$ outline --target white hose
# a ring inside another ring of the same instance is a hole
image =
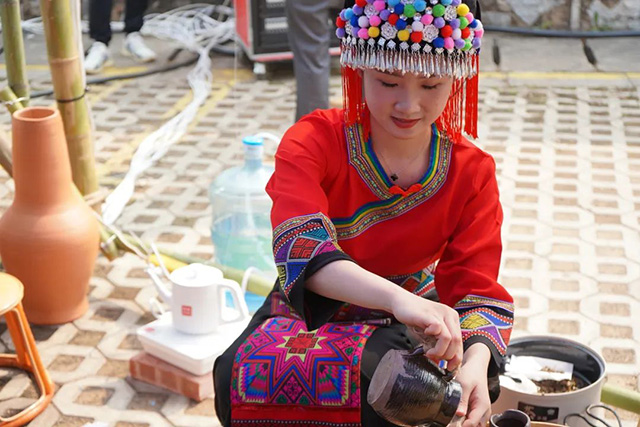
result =
[[[103,220],[108,224],[113,224],[121,214],[134,192],[136,179],[166,153],[170,147],[184,135],[189,125],[196,116],[200,107],[210,95],[212,87],[211,61],[208,55],[212,47],[232,40],[235,32],[235,24],[232,18],[223,22],[213,19],[210,15],[215,11],[220,12],[221,6],[203,5],[196,4],[176,9],[167,13],[147,15],[141,32],[145,35],[177,43],[183,48],[199,54],[198,62],[187,78],[193,93],[193,100],[178,114],[143,140],[133,156],[129,170],[121,182],[107,198],[102,207]],[[224,11],[230,13],[231,9],[223,7]]]

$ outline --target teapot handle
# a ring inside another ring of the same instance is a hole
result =
[[[244,299],[242,291],[238,283],[230,279],[223,279],[219,286],[219,290],[221,295],[220,299],[221,303],[220,312],[221,314],[225,299],[224,296],[224,291],[227,290],[231,293],[234,303],[234,305],[238,312],[238,316],[230,320],[223,320],[221,317],[220,324],[242,321],[250,317],[247,305]]]

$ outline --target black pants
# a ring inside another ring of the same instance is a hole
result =
[[[90,38],[108,45],[112,35],[110,26],[110,22],[112,7],[112,0],[90,0],[89,11],[90,18],[89,22],[90,32]],[[129,34],[140,30],[143,24],[143,16],[147,8],[148,0],[126,0],[125,19],[125,33]]]

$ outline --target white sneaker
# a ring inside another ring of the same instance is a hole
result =
[[[156,60],[156,53],[146,45],[140,33],[138,32],[132,32],[127,35],[125,39],[124,45],[122,50],[122,54],[133,58],[140,62],[150,62]]]
[[[105,66],[110,64],[110,57],[108,47],[104,43],[95,41],[91,46],[88,51],[84,61],[85,70],[87,74],[97,74],[102,72]]]

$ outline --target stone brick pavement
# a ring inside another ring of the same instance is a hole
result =
[[[519,75],[490,72],[481,84],[480,145],[496,157],[501,196],[505,212],[501,280],[517,300],[515,335],[554,334],[582,341],[602,353],[608,364],[608,381],[638,390],[640,379],[640,327],[634,313],[640,312],[640,79],[634,75],[575,77],[564,75]],[[31,426],[81,426],[92,422],[115,426],[217,426],[212,398],[199,403],[128,378],[128,360],[141,349],[134,329],[152,320],[146,302],[156,293],[143,271],[144,264],[134,256],[126,255],[112,262],[100,257],[91,283],[89,312],[74,322],[57,327],[33,327],[40,352],[57,387],[53,402]],[[241,136],[265,130],[281,135],[292,122],[295,99],[291,70],[280,66],[270,80],[256,80],[244,68],[234,73],[227,58],[216,62],[214,93],[182,141],[139,180],[134,198],[116,224],[168,249],[209,258],[213,252],[209,237],[210,212],[206,189],[218,172],[241,161]],[[184,70],[91,88],[95,125],[96,156],[101,185],[111,189],[123,177],[136,144],[189,101]],[[0,411],[9,411],[32,400],[35,392],[25,375],[0,369]],[[0,171],[0,213],[12,202],[13,182]],[[36,87],[47,86],[47,73],[40,67],[29,70]],[[0,351],[12,344],[5,327],[0,328]],[[626,426],[635,426],[638,417],[623,413]],[[339,78],[334,76],[330,85],[334,95],[339,95]],[[0,114],[0,124],[8,130],[9,114]],[[51,98],[37,99],[36,104],[51,105]]]

